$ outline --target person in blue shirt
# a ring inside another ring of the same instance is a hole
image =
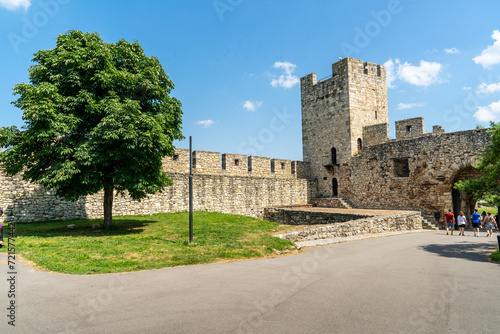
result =
[[[481,215],[476,212],[478,212],[478,208],[473,211],[475,212],[471,214],[471,218],[472,224],[474,231],[474,236],[480,237],[479,236],[480,221]]]

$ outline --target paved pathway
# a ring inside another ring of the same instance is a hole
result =
[[[486,257],[496,246],[496,238],[447,236],[441,230],[356,241],[306,249],[303,254],[269,259],[183,267],[122,274],[83,276],[65,275],[36,271],[24,266],[19,267],[16,284],[16,328],[7,326],[7,271],[5,263],[1,265],[0,300],[0,333],[288,333],[498,333],[500,326],[500,289],[497,285],[500,277],[500,265],[488,261]],[[2,254],[0,262],[7,258]]]

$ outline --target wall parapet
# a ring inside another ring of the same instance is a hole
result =
[[[363,146],[366,147],[384,143],[387,143],[389,140],[389,127],[388,123],[382,123],[363,127]]]
[[[249,156],[238,154],[234,154],[195,150],[193,153],[193,174],[214,175],[246,176],[250,177],[285,178],[309,178],[309,174],[308,163],[300,161],[294,161],[283,159],[272,159],[267,157]],[[164,172],[185,174],[189,173],[189,150],[176,148],[174,157],[165,157],[163,161]]]

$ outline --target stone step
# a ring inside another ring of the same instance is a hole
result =
[[[438,230],[439,230],[439,227],[434,223],[430,217],[424,214],[421,214],[422,218],[422,225],[423,229]]]
[[[434,230],[439,230],[439,228],[435,226],[431,223],[425,220],[424,221],[423,219],[422,224],[423,229]]]
[[[360,208],[356,206],[350,201],[350,199],[346,197],[342,197],[342,200],[346,203],[347,207],[351,209],[354,208]]]
[[[328,198],[313,198],[311,201],[313,205],[313,206],[320,207],[333,208],[352,209],[352,208],[345,199],[344,199],[340,197],[332,197]]]
[[[352,209],[352,206],[350,205],[349,204],[344,198],[340,198],[339,196],[339,201],[341,202],[344,207],[344,208],[348,209]]]

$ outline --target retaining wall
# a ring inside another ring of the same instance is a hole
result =
[[[358,214],[336,213],[332,212],[310,211],[291,208],[266,208],[264,211],[263,219],[286,225],[309,225],[326,224],[350,221],[362,218],[370,217],[373,215],[362,214]]]
[[[277,237],[295,242],[310,241],[312,240],[327,239],[338,237],[345,237],[357,235],[375,234],[379,233],[412,230],[418,230],[422,229],[422,217],[419,212],[403,212],[395,214],[367,217],[347,222],[335,223],[326,225],[300,226],[301,230],[275,235]]]

